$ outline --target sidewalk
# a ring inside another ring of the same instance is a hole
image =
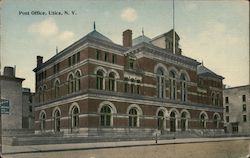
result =
[[[250,137],[228,137],[226,138],[184,138],[180,139],[162,140],[158,140],[158,142],[156,145],[155,140],[147,141],[132,141],[112,142],[108,142],[88,143],[66,144],[60,144],[40,145],[19,146],[13,146],[3,145],[3,155],[7,155],[23,153],[47,152],[63,151],[78,150],[88,150],[93,149],[112,148],[127,147],[144,146],[157,145],[170,144],[182,144],[189,143],[210,142],[224,141],[239,140],[250,140]]]

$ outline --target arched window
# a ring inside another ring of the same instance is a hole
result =
[[[181,117],[181,129],[182,131],[186,131],[187,127],[187,113],[186,112],[182,112]]]
[[[71,121],[71,126],[74,130],[74,128],[79,128],[79,110],[77,106],[74,106],[71,111],[71,117],[72,123]]]
[[[114,72],[111,72],[109,75],[109,90],[111,91],[115,91],[115,76]]]
[[[213,118],[213,123],[215,128],[219,128],[219,117],[216,113]]]
[[[206,128],[206,115],[204,113],[200,115],[200,122],[201,128]]]
[[[100,125],[103,126],[111,126],[111,109],[109,105],[106,105],[102,107],[100,113]]]
[[[80,91],[81,83],[81,75],[79,71],[78,70],[75,74],[75,89],[76,91]]]
[[[176,112],[172,111],[170,114],[170,132],[175,132],[176,131],[177,123],[176,124],[177,121],[176,116]]]
[[[176,94],[177,90],[176,77],[176,73],[174,71],[170,71],[170,99],[175,100],[177,99]]]
[[[58,80],[55,82],[54,89],[55,87],[55,98],[59,97],[59,92],[60,84]]]
[[[104,90],[104,72],[102,70],[98,70],[97,73],[97,77],[96,75],[97,79],[96,77],[96,83],[97,89],[102,90]]]
[[[138,125],[139,116],[138,118],[138,112],[136,108],[131,108],[129,111],[129,127],[138,127],[139,123]]]
[[[124,81],[124,92],[129,92],[129,89],[128,78],[125,78]]]
[[[54,115],[54,131],[56,132],[60,132],[60,120],[61,114],[60,116],[60,112],[57,108],[57,110],[55,110]]]
[[[163,124],[164,122],[164,114],[163,110],[160,110],[157,115],[157,124],[158,130],[163,130],[164,126]]]
[[[68,85],[69,93],[73,93],[74,91],[74,78],[72,74],[71,73],[68,79],[68,83],[70,83]]]
[[[162,68],[158,68],[157,71],[157,94],[159,98],[164,98],[165,96],[165,88],[164,84],[165,86],[165,81],[164,72]]]
[[[45,112],[42,112],[40,115],[40,127],[41,131],[44,131],[46,128],[46,116]]]
[[[186,100],[187,102],[187,87],[186,78],[184,74],[182,74],[180,78],[181,83],[180,81],[181,87],[181,101],[185,102]]]

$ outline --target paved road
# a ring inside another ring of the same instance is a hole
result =
[[[248,154],[249,150],[250,138],[227,138],[225,139],[181,139],[161,141],[156,145],[151,141],[146,141],[120,142],[98,143],[70,144],[53,145],[35,146],[24,146],[14,149],[16,152],[13,151],[3,157],[7,158],[51,158],[49,157],[58,158],[70,158],[68,157],[77,158],[162,158],[183,158],[187,157],[198,158],[237,158],[244,157]],[[26,153],[20,153],[20,151],[24,151],[26,147]],[[5,145],[5,149],[7,149]]]

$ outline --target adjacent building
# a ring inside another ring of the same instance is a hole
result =
[[[1,99],[2,125],[2,129],[5,131],[19,131],[23,129],[34,129],[34,112],[33,112],[28,109],[33,109],[33,105],[32,104],[31,99],[26,100],[26,98],[31,96],[32,94],[29,89],[25,88],[22,88],[22,83],[25,79],[24,78],[20,78],[15,76],[15,68],[11,67],[4,67],[4,70],[3,75],[0,75],[0,81]],[[33,121],[31,118],[33,114]],[[32,126],[33,123],[33,128]]]
[[[151,134],[157,129],[163,133],[178,132],[178,133],[207,131],[211,133],[223,131],[223,100],[222,83],[223,77],[211,71],[202,64],[191,58],[182,55],[182,51],[179,46],[179,37],[176,33],[175,44],[176,53],[173,55],[173,37],[173,30],[151,39],[143,34],[132,41],[132,30],[127,30],[123,32],[123,45],[115,44],[112,40],[100,33],[94,27],[94,30],[82,38],[44,62],[42,56],[37,56],[37,66],[34,70],[36,77],[36,86],[35,125],[36,133],[58,133],[70,135],[87,135],[85,136],[112,134],[114,133],[123,135],[132,134]]]
[[[244,85],[246,86],[242,86],[229,88],[224,89],[223,93],[224,99],[224,114],[225,128],[226,132],[231,133],[236,133],[249,134],[250,130],[250,107],[249,109],[250,103],[250,85]]]

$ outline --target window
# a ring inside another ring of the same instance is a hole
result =
[[[138,114],[137,109],[133,108],[129,110],[129,127],[138,127]]]
[[[219,94],[216,94],[215,101],[215,105],[219,105]]]
[[[226,113],[229,113],[229,106],[226,106],[225,109],[226,109]]]
[[[29,112],[31,113],[33,111],[32,106],[29,106]]]
[[[215,128],[219,128],[219,119],[218,115],[214,115],[213,122]]]
[[[75,53],[72,57],[72,63],[73,65],[76,64],[76,57]]]
[[[246,110],[246,104],[243,104],[242,109],[243,112],[247,111]]]
[[[175,86],[177,86],[176,83],[176,77],[175,72],[171,71],[170,71],[170,97],[172,100],[176,100],[176,91],[177,87]]]
[[[164,114],[164,113],[161,109],[158,113],[157,118],[157,124],[158,130],[163,130]]]
[[[104,55],[104,59],[106,62],[110,59],[108,59],[109,55],[108,52],[105,52]]]
[[[112,54],[112,62],[113,64],[116,63],[116,55],[114,54]]]
[[[43,97],[43,90],[41,86],[38,91],[38,101],[40,104],[43,100],[42,95]]]
[[[55,89],[55,98],[59,97],[59,91],[60,87],[58,79],[55,83],[54,87]]]
[[[124,81],[124,92],[127,92],[125,93],[129,92],[129,89],[128,78],[125,78]]]
[[[69,57],[68,60],[68,65],[71,66],[72,66],[72,62],[71,58],[73,57]]]
[[[140,94],[140,80],[137,80],[137,84],[136,89],[137,94]]]
[[[78,64],[79,61],[80,63],[80,52],[78,52],[76,57],[78,58],[76,59]]]
[[[75,89],[76,91],[80,91],[81,87],[81,75],[79,71],[77,71],[75,75]]]
[[[54,74],[59,72],[60,70],[60,63],[57,63],[57,64],[53,66],[53,70]]]
[[[96,58],[97,60],[101,60],[101,51],[100,50],[96,50]]]
[[[182,131],[186,131],[187,127],[187,123],[188,125],[187,120],[187,113],[185,112],[184,111],[181,115],[181,129]]]
[[[74,128],[79,128],[79,110],[77,106],[75,106],[72,108],[71,115],[71,119],[72,121],[71,126],[74,130]]]
[[[176,113],[172,111],[170,114],[170,132],[176,132],[176,126],[177,128],[176,121]]]
[[[130,89],[132,94],[133,93],[135,92],[135,88],[134,81],[135,83],[134,79],[131,79],[131,84],[130,88],[132,89]]]
[[[128,63],[129,69],[134,69],[134,59],[129,59]]]
[[[229,102],[229,97],[225,97],[225,103],[228,104]]]
[[[96,83],[97,89],[102,90],[104,89],[104,74],[102,70],[98,70],[97,72],[97,76]]]
[[[111,108],[107,105],[106,105],[101,108],[100,117],[100,125],[103,126],[111,126]]]
[[[180,81],[181,85],[181,101],[185,102],[187,99],[187,86],[186,79],[185,75],[182,74],[180,78],[181,82]]]
[[[202,128],[206,128],[206,118],[205,114],[201,114],[200,119],[200,124]]]
[[[40,116],[40,122],[41,124],[40,125],[41,131],[44,131],[46,126],[45,127],[46,123],[46,115],[43,111]]]
[[[246,95],[242,95],[242,101],[245,102],[246,102]]]
[[[165,96],[165,85],[164,87],[165,83],[165,79],[164,72],[162,68],[158,68],[157,71],[157,75],[156,73],[157,77],[157,94],[158,98],[164,98]]]
[[[112,71],[109,75],[109,90],[111,91],[115,91],[115,75]]]
[[[215,94],[213,92],[211,96],[211,101],[212,105],[215,105]]]
[[[243,115],[243,122],[247,122],[247,116],[245,115]]]
[[[58,110],[57,109],[54,113],[54,131],[56,132],[60,132],[60,111]]]
[[[68,85],[69,93],[73,93],[74,91],[74,78],[72,74],[69,76],[68,84],[69,83]]]
[[[226,122],[229,122],[229,116],[226,116]]]

